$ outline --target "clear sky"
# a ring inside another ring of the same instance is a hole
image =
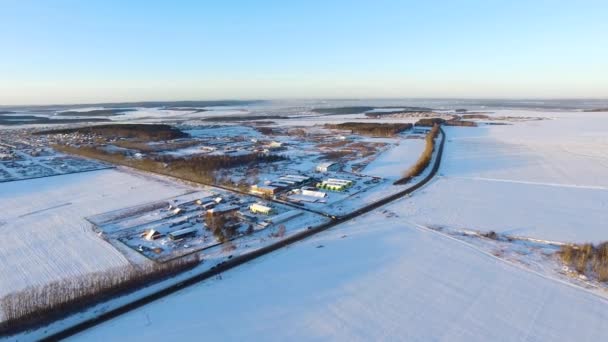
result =
[[[309,0],[203,0],[199,1],[109,0],[0,0],[0,104],[67,103],[108,101],[241,98],[368,98],[441,97],[608,98],[608,0],[418,0],[323,1]]]

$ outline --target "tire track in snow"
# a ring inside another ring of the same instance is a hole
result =
[[[70,202],[66,202],[68,203],[65,203],[57,205],[42,209],[34,211],[18,216],[20,218],[36,214],[50,210],[51,210],[62,207],[72,205],[72,203]]]
[[[480,181],[498,182],[509,183],[521,184],[530,185],[535,185],[556,187],[571,188],[583,189],[594,190],[608,190],[608,187],[600,186],[583,185],[554,183],[542,182],[526,181],[520,180],[500,179],[496,178],[476,177],[452,176],[440,176],[443,178],[450,179],[448,178],[455,179],[473,180]]]
[[[516,268],[533,274],[547,280],[556,282],[561,284],[592,295],[599,299],[608,305],[608,296],[602,293],[591,290],[576,284],[529,268],[504,258],[501,258],[479,247],[462,240],[456,238],[447,234],[430,228],[424,225],[407,220],[403,220],[406,224],[415,229],[433,234],[436,234],[446,239],[452,240],[484,255],[488,257]]]

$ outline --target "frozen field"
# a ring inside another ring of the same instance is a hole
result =
[[[423,139],[400,139],[398,145],[381,154],[364,169],[361,173],[380,177],[392,180],[396,180],[402,177],[405,172],[414,164],[420,156],[424,147],[425,143]]]
[[[94,234],[84,217],[112,210],[144,203],[181,194],[189,190],[187,187],[158,178],[113,169],[0,184],[0,255],[0,296],[25,287],[39,285],[62,278],[100,271],[123,265],[128,262],[120,252]]]
[[[559,340],[596,341],[608,339],[608,301],[579,288],[530,272],[481,252],[456,240],[429,231],[413,228],[399,211],[404,201],[400,201],[388,207],[389,211],[379,210],[317,236],[228,272],[219,279],[202,283],[109,321],[73,337],[73,341],[106,341],[120,338],[134,341],[253,340],[327,340],[506,341],[520,340],[543,341]]]
[[[608,117],[603,113],[550,113],[521,111],[517,112],[500,112],[499,115],[546,116],[552,120],[522,122],[504,126],[488,126],[476,128],[445,128],[448,138],[440,173],[440,177],[404,204],[403,210],[413,221],[428,225],[496,231],[544,239],[570,242],[601,241],[608,240],[608,155]]]

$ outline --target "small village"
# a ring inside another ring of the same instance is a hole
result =
[[[196,253],[203,257],[214,254],[218,248],[224,253],[237,248],[244,249],[261,244],[266,240],[279,240],[297,231],[306,230],[353,211],[366,204],[365,196],[372,198],[393,192],[392,181],[373,175],[358,173],[379,154],[400,142],[423,137],[427,129],[417,128],[388,139],[363,136],[346,129],[329,129],[322,127],[312,127],[260,129],[257,125],[202,125],[180,125],[179,131],[166,125],[160,128],[171,134],[171,138],[155,139],[144,139],[137,137],[140,132],[123,136],[118,134],[109,138],[101,132],[81,130],[77,127],[48,132],[34,129],[9,131],[2,139],[0,147],[0,181],[6,181],[86,171],[121,166],[103,161],[104,156],[119,156],[125,161],[161,160],[166,162],[196,160],[200,158],[237,158],[244,156],[278,156],[273,162],[263,163],[253,162],[243,166],[225,167],[215,170],[213,184],[205,184],[203,190],[180,196],[135,207],[129,207],[88,217],[98,235],[122,251],[122,246],[151,260],[162,263]],[[83,157],[56,150],[57,146],[70,148],[69,152],[87,150],[98,151],[96,155]]]
[[[159,262],[164,262],[200,251],[204,259],[205,252],[219,246],[224,250],[236,249],[236,244],[241,238],[255,236],[259,239],[279,239],[293,231],[317,225],[326,221],[325,217],[286,205],[254,197],[221,191],[217,192],[197,192],[133,208],[127,208],[87,218],[101,237],[112,243],[121,243],[150,259]]]

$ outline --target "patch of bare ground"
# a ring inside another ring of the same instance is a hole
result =
[[[558,254],[561,260],[565,265],[579,274],[591,279],[596,279],[601,282],[608,282],[608,242],[603,242],[596,245],[590,243],[582,244],[569,244],[562,246]]]

